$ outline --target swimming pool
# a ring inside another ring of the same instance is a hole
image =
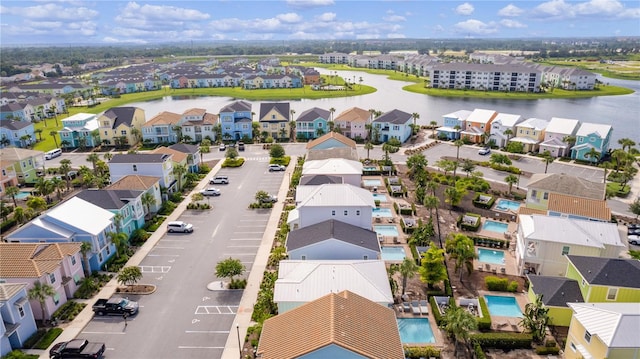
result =
[[[509,210],[514,212],[518,211],[521,204],[518,202],[505,199],[499,199],[496,204],[496,209],[498,210],[505,211]]]
[[[381,180],[377,179],[364,179],[363,182],[364,186],[367,187],[377,186],[381,186]]]
[[[501,296],[485,295],[484,297],[487,303],[488,308],[491,315],[499,316],[512,317],[522,317],[522,313],[519,306],[516,301],[516,297],[506,296]]]
[[[494,250],[488,249],[478,248],[478,261],[481,262],[501,265],[505,263],[504,258],[504,251]]]
[[[23,200],[29,197],[30,196],[32,196],[32,193],[30,192],[21,191],[15,195],[15,199],[18,200]]]
[[[391,209],[387,208],[376,208],[372,209],[372,216],[375,217],[392,218],[393,216]]]
[[[374,231],[380,235],[387,236],[398,236],[399,234],[397,227],[394,225],[376,225],[378,226],[374,226]]]
[[[368,172],[377,171],[378,169],[378,167],[374,166],[364,166],[363,169],[364,172]]]
[[[376,193],[374,193],[373,196],[374,201],[385,202],[387,202],[387,197],[384,195]]]
[[[435,338],[428,318],[397,318],[398,327],[402,344],[403,343],[435,343]]]
[[[488,220],[486,220],[483,225],[482,228],[483,230],[496,232],[500,233],[504,233],[506,232],[508,228],[508,224],[506,223],[499,222]]]
[[[381,256],[383,260],[390,261],[402,261],[406,258],[406,254],[403,247],[389,247],[381,246]]]

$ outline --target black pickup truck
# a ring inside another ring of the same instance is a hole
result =
[[[137,302],[132,301],[126,298],[117,297],[113,297],[109,299],[98,299],[92,308],[95,313],[100,316],[109,315],[122,315],[126,313],[128,315],[135,315],[138,311],[139,306]]]
[[[49,353],[50,359],[68,359],[85,358],[98,359],[103,358],[104,353],[106,348],[104,343],[92,343],[85,339],[75,339],[70,341],[55,344]]]

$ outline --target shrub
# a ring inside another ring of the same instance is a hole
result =
[[[232,168],[239,167],[243,165],[245,161],[245,159],[241,157],[237,157],[233,159],[229,158],[226,158],[222,164],[221,167],[225,168],[228,167]]]
[[[62,321],[72,321],[84,308],[88,304],[72,301],[68,301],[57,310],[53,313],[52,318]]]
[[[278,164],[282,165],[286,167],[288,166],[291,160],[291,157],[289,156],[286,156],[282,157],[277,157],[273,158],[270,160],[270,164]]]
[[[9,229],[16,225],[17,223],[18,222],[14,219],[12,218],[5,221],[3,221],[0,225],[0,233],[6,233],[8,229]]]
[[[418,347],[408,346],[404,346],[405,355],[407,359],[430,358],[440,358],[441,356],[440,349],[430,346],[422,346]]]
[[[487,306],[486,302],[484,298],[481,297],[477,299],[479,303],[482,316],[481,318],[477,318],[478,329],[481,331],[489,331],[491,328],[491,320],[490,313]]]
[[[243,289],[245,288],[247,284],[247,280],[245,279],[232,279],[229,285],[229,288],[232,289]]]
[[[173,201],[169,200],[164,202],[163,203],[159,211],[158,210],[158,214],[165,216],[171,214],[173,211],[177,206]],[[155,231],[155,228],[154,230],[151,231]]]
[[[479,343],[475,342],[476,343],[473,343],[475,358],[478,359],[486,359],[486,356],[482,348]]]
[[[63,329],[61,328],[53,328],[49,330],[48,330],[33,347],[33,349],[35,349],[46,350],[53,342],[63,331]]]
[[[481,216],[477,214],[471,213],[467,213],[464,215],[459,217],[458,219],[458,223],[461,229],[463,230],[476,232],[479,228],[481,223]],[[469,223],[464,223],[463,219],[465,216],[470,217],[477,218],[476,223],[473,224]]]
[[[555,343],[554,346],[544,346],[536,347],[535,352],[539,355],[555,355],[559,354],[560,348],[556,346],[555,347]]]
[[[14,350],[10,352],[5,356],[1,358],[5,359],[38,359],[39,355],[25,353],[19,350]]]
[[[473,344],[477,343],[483,348],[508,349],[506,350],[515,349],[530,349],[532,342],[532,335],[527,333],[499,333],[485,333],[471,334],[470,339]]]
[[[500,278],[492,276],[488,276],[485,278],[485,282],[489,291],[500,291],[504,292],[507,291],[508,287],[508,279],[504,278]]]
[[[132,234],[130,238],[130,243],[133,245],[137,246],[142,244],[152,235],[144,229],[139,229],[135,230]]]
[[[518,283],[516,281],[512,281],[508,284],[507,291],[516,293],[518,289]]]

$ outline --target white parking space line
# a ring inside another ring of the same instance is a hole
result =
[[[104,332],[86,331],[82,331],[83,334],[97,334],[104,335],[102,334],[115,335],[123,335],[127,333],[123,332]]]
[[[257,237],[255,238],[232,238],[229,240],[234,241],[261,241],[262,239],[262,237]]]
[[[224,347],[216,347],[210,346],[212,347],[200,346],[178,346],[178,349],[224,349]]]
[[[184,249],[184,247],[177,247],[161,246],[155,246],[154,249]]]
[[[254,256],[257,254],[253,253],[224,253],[223,256]]]
[[[242,219],[238,221],[240,222],[263,222],[267,223],[268,222],[268,218],[264,218],[266,219]]]
[[[228,248],[258,248],[261,246],[259,245],[237,245],[233,246],[228,246]]]
[[[254,231],[250,232],[241,231],[237,231],[233,233],[236,234],[262,234],[265,232],[263,231],[256,231],[258,232]]]
[[[170,271],[171,267],[172,266],[139,266],[141,270],[141,272],[146,273],[166,273]]]
[[[235,315],[239,306],[197,306],[196,310],[194,314],[199,315],[229,315],[227,314]]]
[[[160,242],[173,242],[188,243],[191,241],[184,239],[161,239]]]
[[[188,334],[228,334],[231,332],[229,331],[192,331],[188,330],[184,332]]]
[[[147,257],[178,257],[181,255],[171,254],[161,255],[159,254],[148,254]]]
[[[265,228],[265,225],[247,225],[245,226],[239,226],[237,227],[241,229],[252,228]]]

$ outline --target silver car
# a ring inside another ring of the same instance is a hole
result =
[[[167,230],[170,234],[175,232],[180,233],[192,233],[193,231],[193,226],[192,224],[181,221],[172,221],[167,224]]]

